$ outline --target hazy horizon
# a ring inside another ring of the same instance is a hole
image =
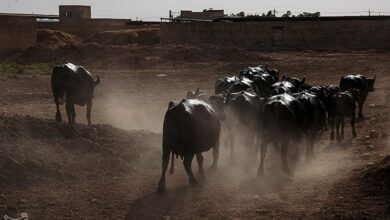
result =
[[[315,12],[320,11],[322,16],[367,15],[370,9],[372,15],[390,15],[390,0],[373,0],[369,2],[365,0],[331,0],[320,2],[316,2],[309,0],[298,0],[293,2],[286,0],[260,0],[256,1],[252,0],[230,1],[218,0],[200,0],[196,1],[182,0],[169,0],[162,2],[157,2],[149,0],[138,1],[126,0],[113,0],[109,1],[105,0],[68,0],[64,1],[56,0],[1,0],[0,9],[0,13],[18,13],[51,14],[55,15],[58,14],[58,5],[91,5],[92,17],[97,18],[126,18],[146,20],[159,20],[160,17],[167,17],[170,9],[177,15],[182,10],[188,10],[199,11],[210,8],[217,9],[224,9],[226,14],[237,13],[243,11],[247,14],[261,14],[275,8],[279,17],[289,9],[294,14],[298,14],[304,12]]]

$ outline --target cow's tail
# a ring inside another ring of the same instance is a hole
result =
[[[171,166],[169,171],[170,175],[173,175],[174,173],[174,164],[175,158],[174,157],[174,153],[172,150],[171,155]]]

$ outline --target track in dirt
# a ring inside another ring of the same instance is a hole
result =
[[[3,186],[0,191],[0,209],[11,211],[27,211],[33,219],[44,218],[70,219],[78,217],[84,219],[197,219],[201,218],[216,219],[252,218],[277,219],[384,219],[386,195],[371,194],[359,188],[363,182],[360,177],[377,161],[389,154],[388,137],[366,137],[372,129],[381,134],[389,127],[389,93],[390,78],[387,73],[390,68],[390,58],[389,54],[365,53],[335,54],[323,53],[274,53],[266,55],[266,64],[279,69],[284,73],[300,77],[305,76],[310,84],[337,84],[341,75],[358,71],[370,76],[376,73],[378,80],[375,92],[369,95],[365,109],[367,118],[357,124],[359,139],[348,141],[340,146],[329,145],[328,134],[324,134],[320,144],[316,146],[317,159],[311,163],[301,161],[293,179],[283,176],[280,171],[280,159],[278,154],[272,150],[266,162],[266,177],[260,180],[255,178],[256,163],[246,167],[239,159],[236,164],[231,164],[226,150],[222,147],[220,167],[215,175],[208,175],[208,181],[196,188],[189,187],[181,164],[177,162],[179,172],[167,180],[168,193],[160,195],[155,192],[161,169],[161,148],[160,135],[148,132],[120,130],[107,125],[96,125],[93,130],[79,124],[74,132],[65,124],[59,125],[53,121],[54,110],[48,82],[50,77],[43,76],[0,81],[0,111],[5,112],[1,117],[1,142],[2,160],[24,175],[19,176],[14,173],[3,173]],[[215,79],[221,76],[233,75],[244,67],[253,63],[205,63],[183,64],[175,67],[165,66],[157,68],[128,70],[92,71],[101,75],[102,83],[96,90],[92,119],[95,124],[104,123],[125,129],[143,129],[160,132],[163,117],[169,101],[182,99],[187,91],[201,87],[208,95],[212,93]],[[76,120],[84,124],[85,109],[78,108]],[[206,165],[210,160],[210,155],[206,155]],[[13,114],[26,115],[31,117],[13,116]],[[58,173],[63,169],[64,175]],[[346,132],[350,134],[349,127]],[[361,208],[369,206],[366,210]]]

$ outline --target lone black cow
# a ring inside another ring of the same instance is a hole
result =
[[[202,152],[205,152],[213,148],[213,161],[212,168],[215,169],[217,165],[219,147],[220,123],[216,112],[213,107],[205,102],[195,99],[184,99],[179,103],[170,102],[169,107],[165,115],[163,129],[163,140],[162,175],[158,187],[158,192],[165,192],[165,176],[171,154],[172,152],[171,171],[173,173],[174,156],[177,155],[184,159],[183,164],[188,175],[190,184],[194,185],[198,184],[192,172],[191,165],[194,155],[196,155],[199,167],[199,173],[201,177],[204,177],[202,165],[203,161]]]
[[[358,113],[359,118],[363,118],[362,108],[365,101],[369,92],[373,92],[375,89],[374,90],[374,85],[376,77],[372,78],[373,79],[368,79],[364,76],[360,74],[356,74],[358,75],[348,75],[341,78],[340,83],[340,88],[343,92],[349,89],[358,89],[359,91],[359,97],[357,97],[357,101],[359,108],[359,115]]]
[[[86,116],[88,121],[88,125],[91,125],[91,115],[92,101],[94,89],[100,82],[99,76],[95,81],[92,76],[84,67],[72,64],[72,63],[64,64],[55,66],[52,73],[51,80],[52,91],[57,110],[56,115],[56,120],[60,122],[62,121],[59,105],[65,100],[66,104],[66,111],[69,123],[70,124],[75,124],[75,120],[76,114],[74,107],[75,103],[81,106],[87,105],[87,112]]]

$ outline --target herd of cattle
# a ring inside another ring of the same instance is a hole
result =
[[[259,144],[260,148],[260,164],[258,170],[258,176],[262,176],[264,172],[264,162],[267,151],[267,145],[272,142],[280,151],[283,163],[283,171],[290,174],[287,157],[289,148],[296,148],[300,142],[306,142],[306,150],[305,154],[308,159],[312,158],[314,154],[313,148],[317,137],[330,126],[331,130],[330,139],[334,140],[334,132],[336,124],[336,140],[341,141],[344,137],[345,118],[350,116],[353,137],[357,136],[355,125],[355,114],[356,102],[359,107],[359,117],[363,117],[362,108],[368,93],[374,91],[375,78],[369,79],[362,75],[350,75],[342,77],[339,86],[331,85],[312,86],[305,83],[305,79],[290,78],[284,75],[279,82],[279,71],[263,66],[247,67],[236,76],[217,79],[215,86],[215,94],[206,98],[199,90],[187,92],[187,97],[178,103],[170,102],[164,119],[163,132],[163,140],[162,173],[158,186],[158,192],[165,192],[165,176],[171,155],[171,174],[173,171],[175,155],[184,159],[183,163],[191,184],[198,184],[191,170],[191,163],[195,155],[199,166],[199,177],[204,178],[202,153],[213,148],[213,161],[211,169],[215,171],[218,161],[220,134],[223,127],[227,133],[225,143],[230,149],[232,158],[236,135],[240,133],[244,135],[244,144],[250,154],[257,151]],[[293,158],[298,159],[299,153],[298,151]]]
[[[232,158],[236,135],[241,133],[245,138],[244,144],[251,154],[257,151],[260,145],[260,163],[257,175],[262,176],[264,172],[264,162],[267,151],[267,145],[273,143],[280,151],[283,164],[283,171],[289,174],[290,170],[287,157],[289,149],[293,149],[301,143],[306,143],[305,157],[309,159],[313,157],[315,141],[322,132],[331,128],[330,139],[334,141],[336,128],[336,141],[342,141],[344,137],[345,118],[350,117],[353,138],[357,136],[355,125],[355,111],[357,102],[359,109],[358,116],[363,117],[362,109],[368,93],[374,91],[375,78],[369,79],[362,75],[348,75],[341,78],[339,85],[319,85],[313,86],[305,83],[305,79],[292,78],[285,75],[279,80],[279,71],[263,66],[247,67],[236,76],[217,79],[215,86],[215,94],[207,98],[198,90],[188,92],[186,98],[179,102],[170,102],[164,119],[163,130],[163,139],[162,174],[158,186],[158,192],[165,192],[165,176],[171,155],[171,174],[174,167],[174,156],[179,156],[184,159],[183,163],[191,184],[197,184],[191,168],[192,159],[196,156],[199,168],[199,177],[204,178],[202,153],[213,148],[213,161],[211,169],[216,170],[218,161],[220,136],[222,129],[227,132],[225,143],[230,149]],[[76,114],[74,105],[87,105],[87,118],[89,126],[94,88],[100,83],[99,77],[95,80],[89,72],[81,66],[69,63],[55,66],[52,74],[51,83],[54,100],[57,109],[56,116],[56,121],[62,121],[59,105],[65,102],[68,122],[74,125]],[[299,158],[297,152],[294,159]]]

